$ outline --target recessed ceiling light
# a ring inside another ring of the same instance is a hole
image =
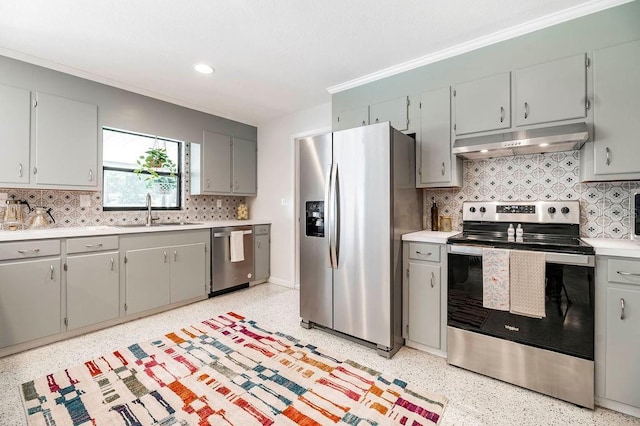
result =
[[[206,74],[210,74],[214,72],[214,69],[210,66],[206,64],[198,64],[194,65],[195,70],[201,73]]]
[[[538,146],[543,147],[549,146],[549,143],[543,143]]]
[[[484,153],[488,153],[488,150],[487,149],[483,149],[479,152]]]

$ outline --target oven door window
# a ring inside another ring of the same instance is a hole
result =
[[[483,307],[483,287],[482,256],[448,254],[448,326],[458,328],[586,359],[593,360],[594,342],[594,291],[592,267],[546,263],[545,303],[546,317],[541,319],[531,318]]]

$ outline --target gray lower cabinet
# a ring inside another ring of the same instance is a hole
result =
[[[596,396],[601,398],[600,405],[622,411],[633,412],[622,407],[608,405],[608,401],[635,407],[637,415],[640,404],[640,316],[640,259],[598,256],[596,260],[596,349]]]
[[[450,87],[432,90],[421,94],[420,108],[421,126],[420,137],[417,147],[417,160],[416,187],[445,187],[462,185],[462,160],[452,154],[451,137],[451,126]]]
[[[61,258],[58,256],[28,260],[17,260],[5,262],[0,262],[0,348],[7,347],[40,338],[56,334],[61,332]]]
[[[640,115],[640,79],[637,74],[640,67],[640,40],[595,51],[593,55],[594,121],[593,167],[596,175],[606,175],[622,174],[617,177],[609,177],[609,179],[621,179],[630,173],[640,174],[638,132],[637,119]],[[637,175],[626,178],[639,178]]]
[[[443,244],[412,242],[403,242],[404,283],[403,288],[403,334],[409,346],[442,354],[446,352],[446,250]]]
[[[29,169],[30,131],[30,91],[25,89],[0,85],[0,141],[2,141],[3,153],[0,157],[0,184],[28,184],[30,175]]]
[[[126,298],[125,311],[129,315],[170,304],[171,271],[169,262],[170,250],[168,246],[152,248],[131,250],[125,252],[125,268]]]
[[[454,123],[455,135],[461,135],[511,128],[511,105],[510,72],[507,72],[459,84],[453,87]]]
[[[566,120],[586,118],[587,83],[586,82],[587,72],[586,53],[573,56],[520,69],[514,72],[514,86],[516,102],[515,107],[515,116],[516,126],[522,126]]]
[[[205,243],[197,243],[170,247],[172,260],[171,261],[170,302],[174,303],[205,295],[206,289],[203,285],[206,280],[206,273],[204,265],[206,265],[207,248]]]
[[[254,274],[253,283],[262,282],[266,281],[270,275],[270,225],[256,225],[254,228]]]
[[[347,110],[334,114],[333,131],[337,131],[357,127],[364,126],[369,124],[369,105],[361,107]]]

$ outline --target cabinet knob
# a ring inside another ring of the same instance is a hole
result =
[[[379,123],[379,119],[377,118],[376,117],[375,123]]]
[[[527,102],[525,102],[524,105],[524,118],[527,119],[529,114],[529,106]]]
[[[504,107],[501,106],[500,109],[500,122],[502,123],[504,121],[505,115],[505,111]]]

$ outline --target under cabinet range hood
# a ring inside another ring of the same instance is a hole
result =
[[[579,150],[588,139],[589,133],[585,123],[578,123],[558,126],[516,131],[491,135],[456,139],[453,146],[453,154],[468,159],[474,159],[520,155],[575,150]]]

